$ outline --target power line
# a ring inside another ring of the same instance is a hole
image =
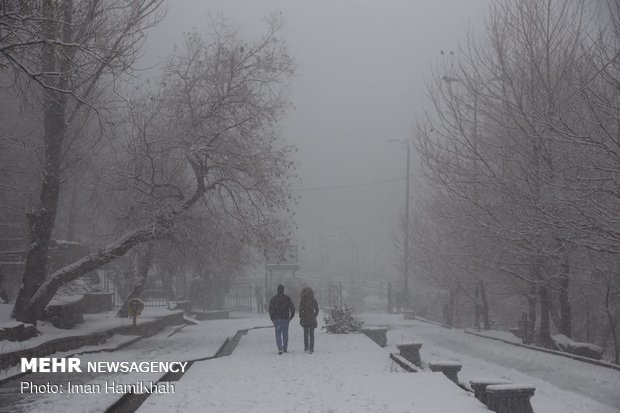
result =
[[[294,189],[295,192],[305,192],[326,190],[341,189],[358,187],[362,187],[393,182],[405,180],[405,177],[400,177],[398,178],[386,179],[382,180],[362,183],[350,184],[337,185],[333,186],[317,187],[303,188]]]

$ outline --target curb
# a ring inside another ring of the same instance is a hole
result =
[[[433,321],[422,318],[416,316],[414,320],[410,320],[413,321],[419,321],[437,326],[447,329],[452,329],[452,327],[448,325]]]
[[[620,366],[613,364],[568,353],[558,351],[535,346],[519,343],[517,343],[506,340],[500,338],[492,337],[466,330],[464,330],[465,333],[479,337],[498,341],[516,346],[538,351],[563,357],[570,358],[574,360],[580,361],[599,366],[614,369],[620,371]]]
[[[251,328],[238,330],[232,338],[227,337],[214,355],[196,359],[186,360],[188,365],[184,372],[176,373],[169,372],[160,377],[156,383],[175,381],[179,381],[183,376],[192,366],[195,362],[215,359],[231,355],[240,341],[242,336],[246,335],[249,330],[268,328],[273,326],[260,326]],[[135,412],[146,400],[150,395],[150,393],[137,394],[133,393],[126,393],[104,411],[107,413],[128,413]]]
[[[77,352],[61,357],[65,359],[74,357],[79,355],[88,354],[110,352],[114,352],[122,349],[138,341],[144,337],[139,336],[133,339],[123,342],[114,347],[95,350],[89,350],[81,352]],[[29,371],[20,373],[7,377],[0,379],[0,385],[19,379],[28,375],[32,374],[34,372]]]
[[[18,364],[21,358],[26,358],[43,357],[61,351],[68,351],[77,349],[89,345],[98,345],[103,343],[110,337],[115,334],[130,335],[134,335],[133,328],[131,325],[122,325],[115,327],[98,331],[94,331],[87,334],[76,335],[52,339],[30,348],[18,350],[0,354],[0,369],[8,368]],[[182,324],[184,321],[182,316],[183,312],[174,312],[169,314],[150,320],[138,324],[141,333],[138,337],[148,337],[158,332],[166,326],[176,323]]]

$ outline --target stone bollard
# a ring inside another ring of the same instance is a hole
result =
[[[459,385],[458,377],[458,373],[461,369],[462,365],[458,363],[449,361],[440,361],[438,362],[429,363],[428,365],[431,371],[436,372],[441,372],[448,378],[456,384]]]
[[[419,351],[422,346],[422,343],[412,343],[406,344],[397,345],[397,349],[399,350],[400,355],[410,362],[414,364],[419,366],[421,363],[421,359]]]
[[[534,413],[529,399],[534,395],[535,387],[525,384],[498,384],[496,385],[488,385],[486,389],[487,407],[491,410],[497,413]]]
[[[386,334],[387,332],[387,328],[364,328],[361,332],[367,336],[377,344],[382,347],[385,347],[387,344],[387,338]]]
[[[487,404],[486,391],[486,387],[490,385],[503,384],[510,384],[510,381],[504,379],[490,378],[479,378],[470,380],[470,384],[476,398],[481,402],[486,405]]]

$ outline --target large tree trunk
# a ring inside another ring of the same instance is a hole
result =
[[[482,280],[481,279],[479,283],[480,287],[480,292],[482,304],[482,314],[484,329],[489,330],[491,329],[489,311],[489,306],[487,297],[486,293],[486,289]]]
[[[454,317],[457,298],[457,294],[458,292],[456,288],[452,288],[449,292],[449,298],[448,302],[446,306],[445,315],[445,321],[446,325],[452,327],[454,323]]]
[[[542,286],[539,288],[540,304],[540,321],[539,340],[539,344],[544,347],[550,348],[552,347],[551,336],[550,308],[551,302],[551,295],[549,294],[549,290],[547,286]]]
[[[61,286],[82,276],[124,255],[135,246],[147,241],[162,239],[170,236],[174,224],[170,217],[167,217],[132,231],[122,237],[117,241],[95,253],[87,256],[55,272],[41,284],[23,310],[21,321],[30,323],[34,323],[42,315],[45,308]],[[202,166],[190,161],[197,178],[197,186],[192,197],[185,201],[173,215],[177,215],[191,208],[205,193],[207,189],[204,183]]]
[[[558,327],[561,333],[568,337],[572,337],[572,319],[571,308],[569,300],[569,282],[570,270],[568,253],[565,255],[560,266],[559,295],[558,294],[560,310],[560,324]]]
[[[144,251],[138,252],[137,263],[137,274],[132,290],[117,313],[118,317],[129,317],[128,302],[132,299],[141,297],[145,287],[148,274],[148,272],[152,267],[154,262],[153,247],[151,243],[146,243]]]
[[[537,305],[536,301],[537,294],[535,285],[532,285],[530,294],[527,296],[528,306],[528,319],[526,331],[525,344],[531,344],[535,333],[537,316],[536,309]]]
[[[611,333],[614,347],[614,364],[620,364],[620,349],[619,347],[620,345],[616,329],[617,325],[617,320],[613,313],[611,308],[612,292],[612,285],[611,280],[608,280],[606,287],[605,296],[605,309],[608,320],[608,325],[610,333]]]
[[[475,287],[474,298],[474,325],[476,329],[480,330],[480,322],[481,310],[482,306],[480,298],[480,283],[477,283]]]
[[[53,297],[61,286],[68,282],[72,281],[124,255],[133,247],[144,242],[157,239],[161,239],[169,236],[170,232],[169,227],[153,224],[142,227],[131,232],[107,247],[102,249],[96,253],[87,256],[57,271],[44,281],[30,301],[24,318],[29,322],[35,322],[43,313],[45,307]]]
[[[62,166],[62,154],[63,144],[67,131],[65,116],[67,99],[65,94],[46,88],[45,95],[43,143],[44,151],[43,177],[36,212],[28,213],[27,218],[29,223],[30,243],[26,258],[22,285],[17,297],[12,316],[19,321],[26,322],[33,322],[32,318],[28,316],[28,307],[31,299],[46,278],[47,269],[48,247],[54,226],[57,212]],[[43,1],[43,14],[48,17],[42,24],[46,37],[52,39],[58,37],[59,25],[55,16],[54,1]],[[68,62],[64,61],[58,64],[53,45],[48,45],[43,48],[42,56],[44,72],[52,72],[67,69]],[[71,0],[63,0],[63,16],[65,23],[62,28],[64,41],[70,40],[71,11],[72,7]],[[60,89],[66,89],[67,80],[65,76],[60,76],[55,86]]]

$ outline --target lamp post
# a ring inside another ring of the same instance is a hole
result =
[[[404,248],[404,278],[403,291],[404,307],[408,308],[409,306],[408,278],[409,272],[409,206],[410,174],[410,141],[408,140],[389,139],[388,142],[397,142],[405,146],[406,146],[406,180],[405,203],[405,227],[404,229],[405,233]]]

